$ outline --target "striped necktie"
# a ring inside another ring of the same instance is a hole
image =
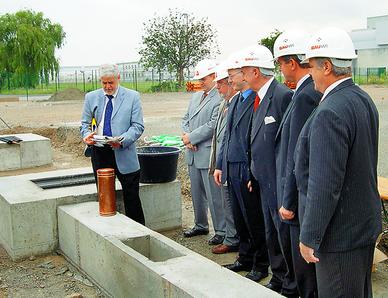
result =
[[[104,122],[103,133],[104,136],[112,136],[111,125],[111,118],[113,109],[112,98],[113,100],[113,95],[106,95],[108,99],[105,110]]]

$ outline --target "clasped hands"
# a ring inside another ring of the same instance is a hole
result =
[[[189,137],[189,134],[185,133],[183,133],[181,138],[186,148],[193,151],[197,151],[198,150],[196,145],[191,144]]]

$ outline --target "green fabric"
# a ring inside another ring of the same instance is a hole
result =
[[[162,144],[160,145],[163,146],[172,146],[183,147],[184,145],[182,141],[180,136],[169,135],[167,134],[161,134],[163,135],[156,136],[152,136],[151,138],[151,142],[158,143]]]

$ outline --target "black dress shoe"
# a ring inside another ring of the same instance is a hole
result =
[[[279,285],[269,282],[271,283],[269,283],[266,285],[264,286],[267,288],[278,293],[282,292],[281,291],[281,287],[282,289],[281,285]]]
[[[242,264],[237,260],[233,263],[224,265],[222,266],[234,272],[245,271],[249,271],[250,269],[249,267]]]
[[[183,232],[184,237],[186,237],[188,238],[200,235],[206,235],[210,232],[208,230],[200,229],[194,227],[190,229]]]
[[[223,243],[225,237],[217,234],[216,233],[213,237],[208,240],[208,244],[211,245],[218,245]]]
[[[245,277],[253,281],[258,282],[268,276],[268,273],[264,273],[259,271],[251,270]]]

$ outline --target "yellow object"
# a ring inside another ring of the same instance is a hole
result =
[[[97,123],[95,118],[93,116],[91,124],[92,132],[94,132],[95,131],[97,127]]]

